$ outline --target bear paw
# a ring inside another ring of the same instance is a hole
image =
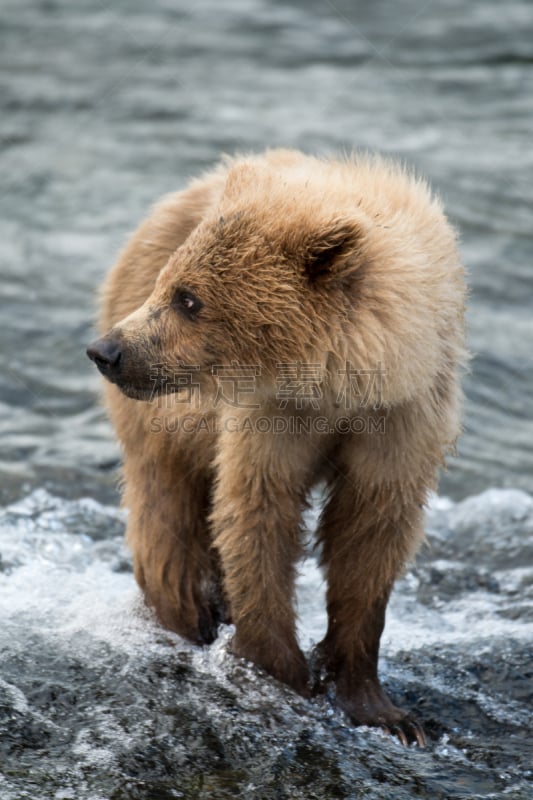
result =
[[[387,733],[397,737],[404,746],[415,743],[420,747],[426,747],[427,741],[423,728],[419,722],[408,714],[394,705],[378,682],[367,678],[358,685],[351,687],[349,692],[345,692],[341,687],[337,692],[337,704],[355,724],[379,727]]]
[[[299,694],[305,697],[311,697],[309,670],[304,656],[298,646],[286,647],[280,638],[275,641],[263,641],[259,643],[250,641],[239,635],[238,630],[231,644],[231,650],[233,654],[256,664],[282,683],[286,684]]]

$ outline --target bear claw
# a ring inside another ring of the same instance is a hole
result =
[[[406,716],[403,720],[390,726],[384,725],[381,729],[386,733],[399,739],[402,745],[407,747],[411,744],[415,744],[421,748],[427,747],[427,740],[422,726],[415,720]]]

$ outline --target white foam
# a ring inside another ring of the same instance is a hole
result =
[[[106,520],[115,525],[124,517],[116,508],[103,506],[93,500],[63,501],[40,489],[0,513],[0,548],[4,569],[0,574],[0,651],[2,642],[13,649],[18,625],[45,635],[74,642],[82,633],[111,646],[133,652],[149,646],[159,647],[163,641],[190,648],[177,637],[162,633],[151,614],[145,609],[132,573],[117,570],[117,564],[128,557],[119,534],[107,539],[92,539],[87,532],[93,522],[104,529]],[[419,579],[411,571],[398,585],[390,603],[383,643],[388,653],[440,643],[508,636],[523,638],[533,634],[532,626],[519,616],[513,620],[501,613],[504,604],[509,604],[509,593],[488,592],[480,590],[459,594],[448,602],[430,607],[417,601],[415,595]],[[533,499],[522,491],[494,489],[460,503],[433,497],[428,514],[430,533],[437,528],[439,538],[446,528],[495,529],[498,520],[514,524],[517,532],[530,524],[533,517]],[[308,556],[301,565],[298,582],[299,637],[305,649],[321,639],[326,630],[326,620],[323,578],[314,558]],[[502,570],[497,575],[503,587],[513,587],[527,579],[532,570],[521,564],[517,570]],[[316,523],[317,512],[315,507],[308,513],[311,524]],[[434,562],[444,571],[453,567],[453,563]],[[222,651],[213,650],[213,660],[220,658]]]

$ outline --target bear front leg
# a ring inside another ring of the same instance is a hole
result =
[[[291,443],[284,441],[284,437],[236,431],[222,434],[217,462],[217,482],[211,519],[215,545],[220,555],[224,577],[224,584],[236,630],[231,650],[239,656],[256,663],[277,679],[287,684],[300,694],[308,694],[309,677],[307,664],[297,641],[294,607],[295,564],[301,553],[300,528],[303,499],[302,477],[290,456]]]
[[[135,575],[149,606],[153,607],[162,625],[197,644],[208,644],[216,638],[218,625],[229,620],[224,598],[218,557],[211,547],[207,518],[210,500],[210,481],[207,476],[162,459],[158,460],[127,458],[125,464],[125,490],[124,503],[129,509],[127,529],[127,541],[133,552]]]
[[[410,491],[403,486],[390,484],[367,486],[355,484],[348,475],[337,477],[321,519],[319,537],[323,544],[322,562],[326,569],[328,587],[327,592],[328,630],[325,638],[318,648],[319,660],[336,683],[336,702],[355,723],[382,727],[397,735],[402,742],[417,741],[422,747],[426,738],[420,725],[405,712],[393,704],[380,684],[378,676],[378,659],[380,639],[384,627],[386,606],[393,583],[422,537],[422,503],[425,492]]]

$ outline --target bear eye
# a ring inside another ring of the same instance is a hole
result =
[[[175,293],[171,304],[190,319],[193,319],[200,310],[203,304],[200,299],[189,290],[184,288],[178,288]]]

